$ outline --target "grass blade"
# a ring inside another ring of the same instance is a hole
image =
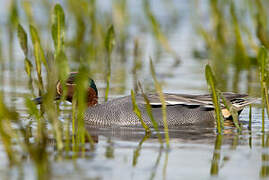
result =
[[[38,83],[39,91],[39,92],[40,97],[42,93],[44,88],[43,85],[42,74],[41,69],[41,65],[42,59],[45,66],[47,66],[47,62],[45,61],[44,60],[44,53],[42,49],[41,48],[40,41],[36,28],[34,26],[30,25],[30,32],[33,45],[34,49],[35,62],[36,66],[36,70],[38,78],[39,85]]]
[[[23,27],[19,24],[18,23],[17,34],[18,38],[20,43],[20,45],[24,53],[25,57],[27,57],[28,51],[28,44],[27,35]]]
[[[150,68],[151,72],[154,82],[155,88],[160,98],[160,99],[162,106],[162,115],[165,134],[165,138],[167,147],[168,148],[170,147],[169,140],[168,124],[167,121],[166,106],[164,94],[163,94],[161,85],[158,81],[156,77],[156,75],[152,60],[150,57]]]
[[[112,51],[115,44],[115,33],[113,25],[111,25],[108,30],[105,38],[105,45],[106,51],[109,53],[107,54],[111,54]]]
[[[40,59],[48,71],[48,66],[43,49],[41,45],[39,36],[36,28],[32,25],[30,25],[30,32],[32,41],[34,48],[34,52],[35,58],[37,58],[39,62]]]
[[[215,115],[217,127],[217,132],[220,134],[222,130],[223,126],[223,118],[221,112],[220,104],[219,100],[219,96],[217,90],[215,86],[216,85],[216,81],[214,77],[213,73],[210,66],[207,63],[205,70],[205,72],[207,83],[212,94],[212,98],[214,106],[215,111]]]
[[[267,66],[268,60],[268,55],[267,50],[266,48],[262,46],[259,50],[258,56],[258,60],[260,69],[260,77],[261,89],[262,107],[262,132],[266,131],[265,130],[265,121],[264,112],[264,108],[267,107],[267,112],[269,111],[268,106],[265,106],[265,103],[268,102],[268,94],[266,81],[267,81],[266,77],[268,76]]]
[[[64,42],[65,24],[65,17],[64,12],[60,4],[56,4],[54,7],[54,9],[52,19],[52,29],[51,27],[52,37],[54,42],[54,46],[56,50],[57,54],[59,51],[63,49]]]
[[[111,72],[111,53],[113,49],[115,42],[115,34],[113,25],[111,25],[108,30],[106,34],[105,42],[106,54],[107,58],[106,64],[107,62],[106,75],[106,84],[105,97],[105,101],[109,100],[108,99],[108,96],[110,84]]]
[[[238,112],[232,104],[223,96],[221,92],[218,92],[219,96],[220,96],[225,107],[230,113],[232,116],[232,117],[234,124],[239,131],[240,133],[242,129],[241,128],[239,124],[238,116]]]
[[[142,116],[141,112],[138,107],[136,103],[135,95],[134,94],[133,90],[131,90],[131,99],[132,97],[133,110],[139,119],[142,125],[146,132],[146,133],[150,132],[150,130],[146,123],[144,122]]]
[[[154,130],[158,133],[157,134],[160,144],[163,145],[162,136],[161,138],[160,131],[158,125],[158,124],[154,118],[152,111],[152,106],[151,108],[150,102],[148,98],[145,93],[144,93],[140,83],[138,83],[138,86],[141,92],[145,102],[146,102],[146,110],[149,117],[153,125]]]

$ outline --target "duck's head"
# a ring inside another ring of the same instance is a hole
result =
[[[88,79],[88,86],[86,94],[86,100],[88,107],[96,105],[98,102],[98,91],[95,83],[93,79],[89,78]],[[71,72],[68,78],[65,83],[66,92],[65,99],[70,102],[72,102],[74,94],[76,90],[76,84],[77,72]],[[63,85],[62,85],[59,80],[56,85],[56,96],[55,100],[60,99],[63,94]],[[36,103],[41,104],[42,102],[42,98],[38,98],[34,100]]]

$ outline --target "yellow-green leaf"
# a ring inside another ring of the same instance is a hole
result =
[[[219,96],[216,87],[216,81],[210,66],[207,63],[205,70],[205,72],[207,83],[209,86],[212,94],[212,98],[215,110],[216,124],[217,122],[217,129],[218,133],[222,133],[221,132],[223,125],[223,118],[221,113],[221,109],[219,101]]]
[[[20,45],[25,55],[26,56],[27,56],[28,50],[27,39],[27,35],[23,27],[19,24],[18,23],[17,34],[18,38],[20,43]]]
[[[24,61],[25,66],[25,70],[26,72],[29,77],[31,76],[32,68],[33,67],[31,61],[29,59],[25,58]]]
[[[111,25],[108,30],[106,36],[105,41],[105,45],[106,49],[109,54],[112,52],[115,42],[115,34],[113,25]]]
[[[56,4],[54,8],[52,20],[52,27],[51,32],[52,30],[52,37],[54,42],[55,50],[56,48],[56,53],[60,51],[62,48],[64,43],[65,23],[65,15],[63,10],[60,4]]]

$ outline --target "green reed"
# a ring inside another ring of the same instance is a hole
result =
[[[207,64],[205,68],[205,74],[207,82],[207,83],[212,94],[212,100],[214,105],[215,113],[216,122],[217,126],[217,131],[219,135],[220,133],[221,135],[224,124],[223,126],[224,121],[223,118],[221,111],[220,100],[218,91],[216,87],[216,81],[212,71],[210,65]]]
[[[42,73],[41,63],[42,61],[47,68],[47,62],[45,58],[44,52],[42,48],[40,43],[40,39],[36,28],[34,26],[30,25],[30,28],[29,26],[32,42],[34,49],[35,64],[38,80],[38,82],[39,96],[43,95],[44,86],[41,72]]]
[[[52,18],[48,18],[40,22],[35,22],[35,18],[32,11],[36,2],[23,1],[24,12],[31,25],[30,30],[30,34],[32,41],[27,41],[28,38],[26,32],[20,24],[18,27],[18,34],[21,46],[23,50],[25,58],[25,68],[29,81],[29,86],[32,90],[32,94],[25,96],[25,103],[27,110],[27,114],[37,122],[37,131],[29,130],[30,123],[22,127],[19,132],[25,140],[21,143],[24,148],[24,152],[28,153],[36,165],[40,177],[49,174],[49,156],[46,148],[48,147],[47,141],[51,131],[48,130],[46,124],[51,125],[53,129],[52,134],[56,141],[57,152],[63,151],[65,146],[67,153],[69,150],[69,121],[64,125],[58,120],[60,113],[57,109],[58,107],[52,101],[55,94],[55,83],[59,80],[63,85],[69,73],[69,63],[75,66],[71,67],[80,67],[79,73],[79,77],[83,76],[87,77],[89,71],[94,72],[100,71],[100,60],[105,59],[106,65],[106,100],[108,96],[111,77],[111,42],[115,41],[114,32],[111,39],[110,28],[107,30],[108,25],[113,23],[117,37],[117,45],[121,51],[121,57],[125,57],[128,52],[127,45],[129,41],[128,27],[132,20],[129,16],[128,1],[122,0],[116,2],[112,1],[113,7],[112,13],[103,12],[96,4],[96,0],[84,1],[75,1],[69,0],[64,2],[67,8],[70,19],[65,19],[64,11],[58,3],[51,9],[49,1],[42,1],[42,5],[47,16],[52,12]],[[251,26],[255,28],[246,27],[243,23],[243,18],[237,13],[239,8],[235,3],[228,1],[210,0],[210,7],[211,12],[210,17],[213,21],[213,27],[209,30],[204,28],[200,31],[203,36],[206,45],[209,49],[208,55],[212,61],[212,64],[215,71],[219,72],[216,79],[222,82],[221,89],[228,89],[227,76],[229,75],[228,66],[237,67],[233,79],[233,83],[234,90],[238,90],[238,83],[240,80],[241,69],[245,68],[251,76],[248,63],[255,66],[255,57],[249,59],[250,49],[256,52],[257,44],[252,40],[257,38],[266,47],[268,47],[268,35],[266,31],[267,24],[265,8],[260,0],[254,2],[257,14],[252,20]],[[92,137],[86,132],[83,117],[86,106],[84,101],[85,93],[81,95],[76,95],[73,100],[72,131],[72,137],[73,151],[78,152],[80,148],[86,143],[85,137]],[[167,38],[160,24],[152,11],[148,2],[144,2],[144,6],[145,18],[150,26],[150,32],[156,40],[156,44],[162,47],[174,56],[178,57],[169,43]],[[9,120],[18,118],[9,117],[8,112],[13,112],[13,110],[1,105],[0,111],[5,112],[0,118],[2,124],[12,129],[12,133],[8,134],[10,131],[0,132],[1,137],[5,142],[5,151],[13,156],[11,158],[16,159],[14,151],[11,142],[17,132],[10,126]],[[157,92],[158,92],[162,103],[163,118],[167,144],[169,144],[168,131],[165,121],[165,104],[160,85],[155,76],[155,72],[151,62],[151,68]],[[38,87],[40,95],[45,95],[45,101],[41,108],[43,112],[41,112],[31,100],[35,93],[34,88]],[[54,48],[47,47],[42,39],[42,34],[49,29],[42,24],[51,26],[51,31]],[[66,32],[65,21],[74,19],[73,36],[65,37]],[[159,131],[152,115],[151,108],[147,97],[143,95],[146,104],[146,108],[155,130]],[[17,21],[19,14],[14,0],[10,17],[10,21],[15,22]],[[78,87],[76,91],[83,92],[85,91],[87,79],[86,78],[77,80]],[[30,49],[27,44],[33,43],[34,53],[34,59],[31,55]],[[9,36],[12,42],[13,37],[12,32],[16,28],[10,28]],[[65,86],[63,86],[63,91],[62,102],[65,97],[66,91]],[[35,143],[28,143],[30,136],[34,138]],[[268,104],[267,98],[265,93],[263,104]],[[9,50],[11,55],[14,44],[11,43]],[[139,57],[143,57],[143,45],[140,53]],[[46,68],[46,73],[42,71],[42,66]],[[139,26],[144,32],[148,29]],[[246,32],[256,32],[256,35],[250,34]],[[245,40],[246,33],[250,41]],[[37,73],[37,80],[33,73]],[[2,99],[2,105],[6,104]],[[267,87],[265,82],[262,86]],[[241,63],[241,58],[245,60]],[[4,69],[4,64],[0,67]],[[264,88],[263,92],[268,90]],[[53,52],[52,56],[49,55]]]
[[[170,148],[169,140],[169,136],[168,127],[167,119],[166,104],[164,95],[162,91],[162,87],[160,83],[158,81],[156,77],[156,75],[153,63],[151,57],[150,59],[150,66],[151,74],[153,78],[156,91],[158,93],[162,106],[162,113],[163,123],[165,135],[165,139],[167,147],[168,148]]]
[[[127,58],[126,59],[126,54],[127,50],[126,45],[128,38],[129,34],[128,29],[130,21],[129,14],[130,14],[127,8],[128,8],[128,1],[126,0],[115,0],[112,6],[112,20],[116,31],[117,37],[117,49],[119,53],[121,62],[125,62]]]
[[[141,55],[141,53],[139,49],[139,46],[138,39],[135,39],[134,45],[134,49],[133,56],[134,54],[133,66],[132,71],[133,75],[134,92],[132,91],[131,93],[132,97],[132,102],[136,104],[134,94],[135,91],[136,94],[139,89],[140,91],[146,104],[146,108],[147,114],[148,115],[150,119],[154,129],[157,133],[158,138],[161,145],[162,146],[163,144],[162,137],[161,137],[159,129],[158,124],[154,118],[153,116],[152,109],[150,102],[147,96],[144,92],[141,84],[138,82],[137,77],[137,71],[141,69],[142,67],[141,60],[139,60]],[[145,129],[146,131],[147,133],[147,129]],[[149,131],[151,130],[149,129],[148,129]],[[133,100],[134,98],[134,102]],[[137,108],[137,105],[136,106]]]
[[[260,82],[261,88],[262,106],[262,132],[264,132],[265,128],[265,123],[264,110],[266,106],[268,116],[269,114],[268,97],[268,87],[267,89],[268,73],[267,67],[268,65],[268,56],[267,49],[264,48],[266,47],[261,47],[259,51],[258,58],[260,69]]]
[[[16,82],[17,77],[17,73],[14,67],[15,67],[14,53],[13,53],[15,49],[14,48],[14,44],[16,28],[18,24],[19,16],[19,12],[17,3],[15,0],[11,0],[13,1],[10,1],[10,7],[8,17],[7,29],[8,45],[8,57],[9,59],[8,64],[9,76],[14,78],[10,79],[11,84],[14,88],[14,93],[12,94],[16,96],[17,92],[17,87],[16,89],[17,84],[17,80]],[[14,109],[15,107],[14,101],[11,101],[11,105]]]
[[[6,153],[11,164],[11,165],[18,162],[17,161],[15,154],[15,150],[13,149],[12,140],[16,135],[16,133],[13,129],[11,125],[11,121],[18,118],[18,114],[14,112],[7,108],[4,102],[2,95],[0,91],[0,133],[2,142]]]
[[[30,90],[31,88],[32,95],[34,92],[33,87],[32,82],[33,84],[32,74],[33,66],[30,60],[29,61],[28,52],[28,39],[27,34],[24,29],[20,24],[18,24],[17,31],[17,33],[21,48],[23,51],[25,57],[24,59],[25,71],[28,77],[29,81],[28,82],[28,86]]]
[[[260,0],[256,0],[254,3],[257,9],[256,19],[255,17],[256,23],[256,28],[257,36],[261,43],[261,44],[267,48],[269,48],[269,36],[267,31],[268,25],[268,21],[267,19],[268,13],[265,9],[263,2]]]
[[[63,50],[64,43],[65,25],[65,16],[64,12],[62,8],[59,4],[56,4],[54,8],[52,21],[53,21],[51,30],[52,36],[54,42],[55,52],[56,50],[56,55],[62,50]]]
[[[146,104],[146,110],[148,115],[150,119],[154,129],[157,133],[158,139],[161,145],[162,146],[163,146],[163,142],[160,132],[158,124],[154,118],[152,111],[152,105],[151,107],[150,102],[147,96],[144,92],[140,83],[138,83],[138,86],[140,90]]]
[[[54,73],[49,73],[48,80],[50,86],[52,87],[48,87],[49,92],[51,92],[51,98],[49,102],[53,102],[54,97],[55,99],[55,94],[54,87],[57,82],[53,76],[57,76],[59,81],[63,86],[68,77],[70,72],[68,62],[66,55],[64,51],[65,27],[65,15],[61,5],[57,4],[54,7],[52,15],[52,20],[51,33],[54,44],[54,61],[53,65],[56,65],[56,72]],[[63,134],[62,130],[61,130],[63,125],[61,123],[58,119],[58,115],[56,111],[51,111],[51,118],[54,131],[57,143],[58,150],[62,150],[64,146],[62,138]],[[64,85],[62,89],[63,90],[62,95],[62,99],[63,101],[67,93],[67,89]],[[69,128],[66,128],[66,130],[65,134],[69,133]],[[69,146],[68,141],[67,139],[66,146]],[[50,107],[54,107],[52,106],[47,106]]]
[[[133,65],[132,72],[133,80],[133,84],[134,92],[137,93],[138,91],[138,75],[139,69],[140,71],[142,67],[141,56],[141,50],[139,45],[139,41],[140,40],[136,39],[134,41],[133,59]]]
[[[148,126],[144,121],[140,110],[136,102],[136,100],[133,90],[131,90],[131,95],[133,107],[134,114],[135,113],[140,121],[142,126],[145,130],[146,133],[149,133],[150,132],[150,128]]]
[[[25,96],[25,105],[27,113],[31,121],[25,125],[17,121],[19,116],[14,110],[7,107],[5,101],[1,99],[0,118],[2,127],[0,135],[3,140],[5,148],[11,162],[15,162],[17,155],[11,143],[14,138],[18,144],[22,147],[24,153],[29,155],[34,164],[38,178],[48,179],[50,172],[50,165],[48,149],[48,142],[51,135],[56,141],[56,152],[61,156],[63,151],[69,152],[69,137],[72,136],[72,143],[74,152],[78,152],[80,149],[84,152],[83,148],[86,142],[85,137],[91,139],[90,134],[86,131],[83,119],[85,110],[87,106],[84,100],[86,94],[82,93],[76,93],[73,100],[72,123],[72,134],[70,134],[69,127],[70,122],[63,123],[58,119],[61,114],[59,108],[59,104],[53,102],[56,94],[55,90],[55,86],[58,81],[62,84],[63,91],[61,101],[64,101],[67,91],[64,85],[70,71],[69,63],[79,68],[76,92],[82,92],[86,91],[89,72],[96,71],[100,71],[99,67],[101,63],[100,59],[105,59],[106,65],[106,100],[108,96],[111,76],[111,63],[112,51],[117,37],[117,47],[121,51],[122,60],[128,51],[127,46],[129,38],[128,26],[132,19],[129,18],[128,5],[128,1],[122,0],[113,3],[113,7],[112,15],[99,10],[95,0],[91,0],[87,2],[81,1],[74,2],[70,0],[65,2],[65,7],[67,7],[70,19],[66,19],[63,9],[58,3],[52,8],[49,2],[45,1],[40,2],[44,11],[46,16],[52,18],[43,18],[40,23],[33,12],[36,2],[21,1],[24,10],[19,12],[16,1],[12,1],[9,20],[10,26],[9,30],[10,44],[9,52],[12,57],[15,51],[13,41],[14,31],[17,26],[17,34],[24,57],[25,71],[28,77],[30,93]],[[176,56],[156,19],[152,13],[151,20],[152,30],[157,40],[167,51]],[[67,34],[66,21],[74,18],[75,27],[71,29],[75,35],[67,38],[64,36]],[[153,124],[154,129],[159,132],[151,111],[151,107],[145,95],[144,98],[147,105],[147,111]],[[38,95],[42,95],[43,103],[40,108],[30,99]],[[166,131],[166,141],[169,145],[168,131],[165,119],[165,105],[163,105],[163,114],[164,124]],[[156,79],[154,70],[152,66],[154,74],[154,80],[157,92],[161,95],[161,88]],[[19,16],[24,13],[30,27],[25,26],[24,18]],[[42,39],[47,32],[51,32],[51,36],[47,40]],[[19,126],[19,130],[14,129],[11,125],[13,123]],[[1,67],[4,71],[4,62],[1,61]],[[142,57],[143,53],[142,48],[140,54],[137,58]],[[113,22],[115,29],[111,26],[107,28]],[[160,133],[157,134],[161,143]],[[31,127],[36,123],[36,129]],[[18,25],[18,18],[22,21]],[[13,68],[12,62],[9,68]],[[10,70],[11,74],[16,70]],[[93,141],[90,142],[93,148]],[[19,135],[23,140],[19,140]],[[50,47],[50,44],[55,46]]]
[[[82,145],[82,152],[84,152],[85,139],[86,131],[85,127],[84,116],[85,110],[87,106],[85,101],[86,97],[86,90],[88,87],[88,71],[86,67],[82,66],[81,66],[78,73],[76,81],[76,90],[73,101],[74,103],[74,100],[77,101],[77,128],[75,133],[77,137],[77,145]],[[80,92],[85,92],[83,93],[78,93]]]
[[[46,148],[47,144],[47,132],[44,120],[42,117],[42,112],[37,109],[35,103],[28,98],[26,98],[25,102],[29,115],[34,117],[37,122],[37,130],[34,137],[36,142],[32,144],[29,143],[29,128],[20,125],[20,132],[24,140],[24,142],[19,143],[23,148],[26,152],[28,152],[35,165],[38,179],[45,179],[49,174],[49,163],[47,157],[47,152]],[[43,94],[43,81],[41,75],[41,63],[40,59],[43,59],[43,62],[45,62],[44,52],[43,51],[40,44],[40,40],[37,33],[36,29],[32,26],[30,26],[30,31],[32,39],[34,46],[34,54],[36,62],[36,69],[39,81],[38,84],[39,91],[39,95]],[[29,84],[32,90],[32,75],[31,77],[32,67],[31,62],[28,57],[28,45],[27,35],[25,31],[21,25],[18,25],[18,37],[25,56],[25,69],[27,74],[29,78]],[[32,92],[33,94],[33,89]]]
[[[201,24],[197,26],[198,31],[203,39],[204,43],[207,48],[204,53],[210,59],[212,67],[217,72],[216,79],[221,82],[219,86],[220,90],[225,91],[232,89],[233,91],[238,92],[239,90],[239,85],[242,78],[242,74],[246,69],[247,77],[247,92],[257,96],[257,89],[250,88],[250,83],[257,81],[257,78],[252,71],[257,69],[257,56],[250,52],[257,52],[259,44],[253,39],[259,39],[260,43],[264,44],[258,34],[261,33],[263,37],[267,36],[264,30],[266,26],[266,17],[267,12],[261,9],[264,9],[264,5],[262,1],[241,1],[235,2],[231,1],[209,0],[209,21],[213,23],[208,27],[205,27]],[[264,19],[259,23],[258,19]],[[231,69],[233,73],[229,73]]]
[[[49,174],[49,164],[47,156],[47,149],[46,151],[49,130],[46,128],[44,116],[45,115],[52,126],[53,132],[56,142],[57,149],[61,152],[64,146],[63,141],[63,136],[62,125],[58,118],[59,114],[58,109],[53,102],[55,98],[55,87],[57,80],[56,76],[63,83],[66,79],[69,73],[69,69],[63,47],[64,43],[64,28],[65,24],[64,19],[64,13],[60,5],[56,4],[54,8],[52,28],[52,37],[55,46],[54,61],[48,61],[45,56],[45,53],[42,47],[40,38],[37,29],[31,24],[29,28],[33,47],[35,62],[35,70],[37,73],[38,80],[37,86],[39,90],[39,95],[43,95],[42,99],[43,101],[41,111],[37,109],[35,104],[28,98],[26,98],[26,105],[29,115],[35,118],[37,122],[37,131],[35,137],[35,143],[33,144],[28,143],[27,129],[21,128],[22,133],[23,131],[25,142],[25,149],[30,155],[35,164],[38,178],[47,177],[43,174]],[[33,70],[28,51],[28,41],[26,32],[22,26],[18,24],[18,36],[20,44],[25,56],[25,70],[27,74],[32,88],[33,79],[31,74]],[[42,66],[46,67],[47,77],[46,94],[45,92],[42,74]]]
[[[107,63],[106,72],[106,86],[105,97],[105,101],[109,100],[108,99],[108,96],[110,84],[111,72],[111,55],[115,42],[115,34],[113,25],[111,25],[108,30],[106,36],[105,41],[106,57],[106,65]]]
[[[0,79],[1,87],[4,87],[5,85],[5,80],[4,76],[5,64],[3,56],[3,43],[2,39],[3,35],[2,36],[2,32],[0,29],[0,66],[1,64],[0,73]],[[2,95],[4,92],[5,91],[2,91]]]
[[[176,65],[177,64],[180,62],[180,59],[178,55],[173,49],[170,44],[167,38],[163,32],[162,33],[161,27],[158,21],[154,15],[150,8],[150,4],[149,1],[143,1],[143,8],[149,23],[152,30],[152,32],[154,36],[162,47],[169,53],[174,57]]]
[[[54,44],[54,56],[55,64],[57,68],[57,71],[60,83],[64,84],[70,72],[69,67],[68,60],[66,56],[64,45],[65,41],[65,16],[64,12],[62,8],[59,4],[56,4],[54,8],[52,16],[52,20],[51,33]],[[66,94],[66,90],[64,85],[63,87],[63,96],[64,98]]]

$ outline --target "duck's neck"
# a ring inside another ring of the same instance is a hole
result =
[[[89,88],[88,93],[88,98],[87,103],[88,107],[94,106],[94,105],[98,104],[98,97],[94,89],[93,88]]]

